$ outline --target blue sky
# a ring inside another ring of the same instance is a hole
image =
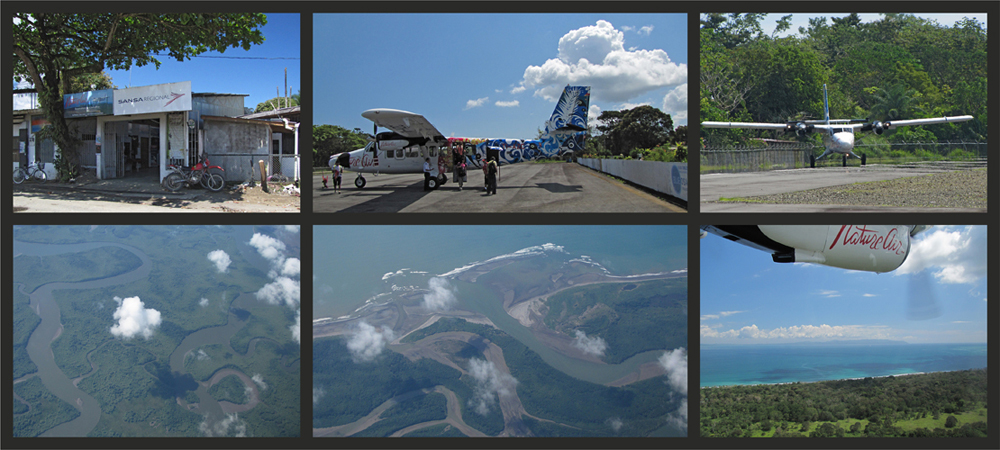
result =
[[[904,264],[894,272],[880,274],[847,270],[812,264],[779,264],[772,262],[769,254],[732,242],[711,234],[701,240],[701,343],[754,344],[857,339],[892,339],[913,343],[986,342],[987,318],[986,253],[986,226],[936,226],[918,235]],[[917,321],[907,319],[910,279],[916,276],[927,279],[941,315],[935,318]]]
[[[550,115],[565,84],[591,85],[591,123],[599,112],[649,104],[671,114],[676,125],[686,124],[687,42],[686,14],[315,14],[314,19],[314,60],[315,122],[371,131],[372,123],[360,116],[363,111],[375,108],[401,109],[424,115],[444,136],[533,139]]]
[[[300,73],[301,60],[300,49],[300,14],[267,14],[268,22],[262,29],[265,40],[263,44],[251,46],[247,52],[241,48],[231,48],[223,53],[209,52],[200,56],[217,56],[247,58],[297,58],[293,59],[228,59],[195,57],[182,63],[166,56],[157,58],[162,62],[158,70],[154,64],[123,71],[108,71],[112,77],[112,81],[119,89],[131,86],[140,86],[187,81],[192,81],[192,92],[248,94],[244,101],[245,106],[255,108],[257,104],[275,97],[277,87],[284,96],[284,68],[288,69],[289,96],[301,90]]]

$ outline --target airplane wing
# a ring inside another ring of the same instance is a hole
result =
[[[757,123],[735,122],[702,122],[700,126],[707,128],[740,128],[763,129],[785,130],[787,123]]]
[[[920,119],[902,120],[886,121],[884,126],[888,129],[891,129],[902,126],[908,126],[923,125],[944,123],[961,122],[972,120],[974,117],[970,115],[965,115],[961,116],[944,117]]]
[[[758,226],[752,225],[705,225],[701,227],[704,237],[704,232],[709,232],[715,234],[731,241],[745,245],[749,247],[769,253],[776,262],[787,259],[790,255],[794,255],[795,249],[787,245],[775,241],[763,233]]]
[[[362,116],[372,121],[379,127],[387,128],[407,138],[425,138],[437,141],[446,141],[446,139],[426,118],[421,115],[406,111],[390,109],[372,109],[362,113]]]

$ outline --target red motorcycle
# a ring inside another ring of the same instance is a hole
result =
[[[206,156],[202,156],[197,164],[190,168],[183,167],[172,165],[167,165],[167,169],[172,172],[166,176],[163,181],[163,186],[172,191],[177,191],[186,185],[190,186],[199,185],[214,192],[222,190],[225,186],[224,177],[212,170],[225,171],[221,166],[212,166]]]

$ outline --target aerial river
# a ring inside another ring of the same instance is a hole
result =
[[[98,242],[74,244],[46,244],[30,243],[14,240],[14,255],[51,256],[88,251],[108,246],[121,248],[134,254],[141,260],[141,265],[127,273],[100,279],[77,282],[55,282],[44,284],[30,293],[21,291],[30,298],[30,306],[42,320],[28,339],[27,353],[38,369],[36,374],[51,393],[79,410],[81,416],[45,431],[41,437],[87,436],[96,426],[102,414],[101,407],[95,398],[76,387],[70,378],[57,366],[51,346],[63,331],[59,306],[53,299],[53,290],[87,290],[127,284],[147,278],[151,274],[152,262],[143,251],[128,245],[106,242]],[[259,402],[259,393],[256,386],[247,375],[232,369],[222,369],[206,383],[199,383],[196,393],[199,398],[199,412],[217,420],[224,412],[248,410]],[[184,357],[193,350],[203,345],[220,344],[231,350],[230,338],[246,324],[246,320],[240,320],[233,312],[242,302],[251,300],[242,295],[233,302],[226,325],[204,328],[188,335],[170,356],[171,372],[185,374]],[[207,393],[209,387],[228,375],[237,375],[252,391],[251,400],[245,405],[221,404]],[[253,352],[255,341],[248,347],[248,355]]]
[[[46,437],[85,436],[96,427],[101,415],[101,409],[96,399],[76,387],[63,371],[57,366],[50,345],[63,332],[59,307],[53,298],[52,291],[62,289],[96,289],[130,283],[147,278],[151,271],[151,262],[147,255],[137,248],[122,244],[101,242],[74,244],[47,244],[27,243],[14,240],[14,255],[49,256],[87,251],[107,246],[118,247],[134,254],[143,262],[138,268],[126,273],[101,279],[78,282],[54,282],[42,285],[29,294],[31,307],[42,320],[31,335],[27,344],[27,352],[31,360],[38,368],[37,376],[51,393],[79,410],[80,416],[46,431],[41,436]]]

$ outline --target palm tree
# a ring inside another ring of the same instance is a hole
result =
[[[886,120],[893,120],[910,117],[914,113],[919,112],[919,108],[916,105],[916,95],[919,93],[914,89],[908,89],[904,83],[901,82],[894,85],[888,90],[880,88],[874,93],[875,103],[872,108],[872,115],[876,117],[882,117]]]

